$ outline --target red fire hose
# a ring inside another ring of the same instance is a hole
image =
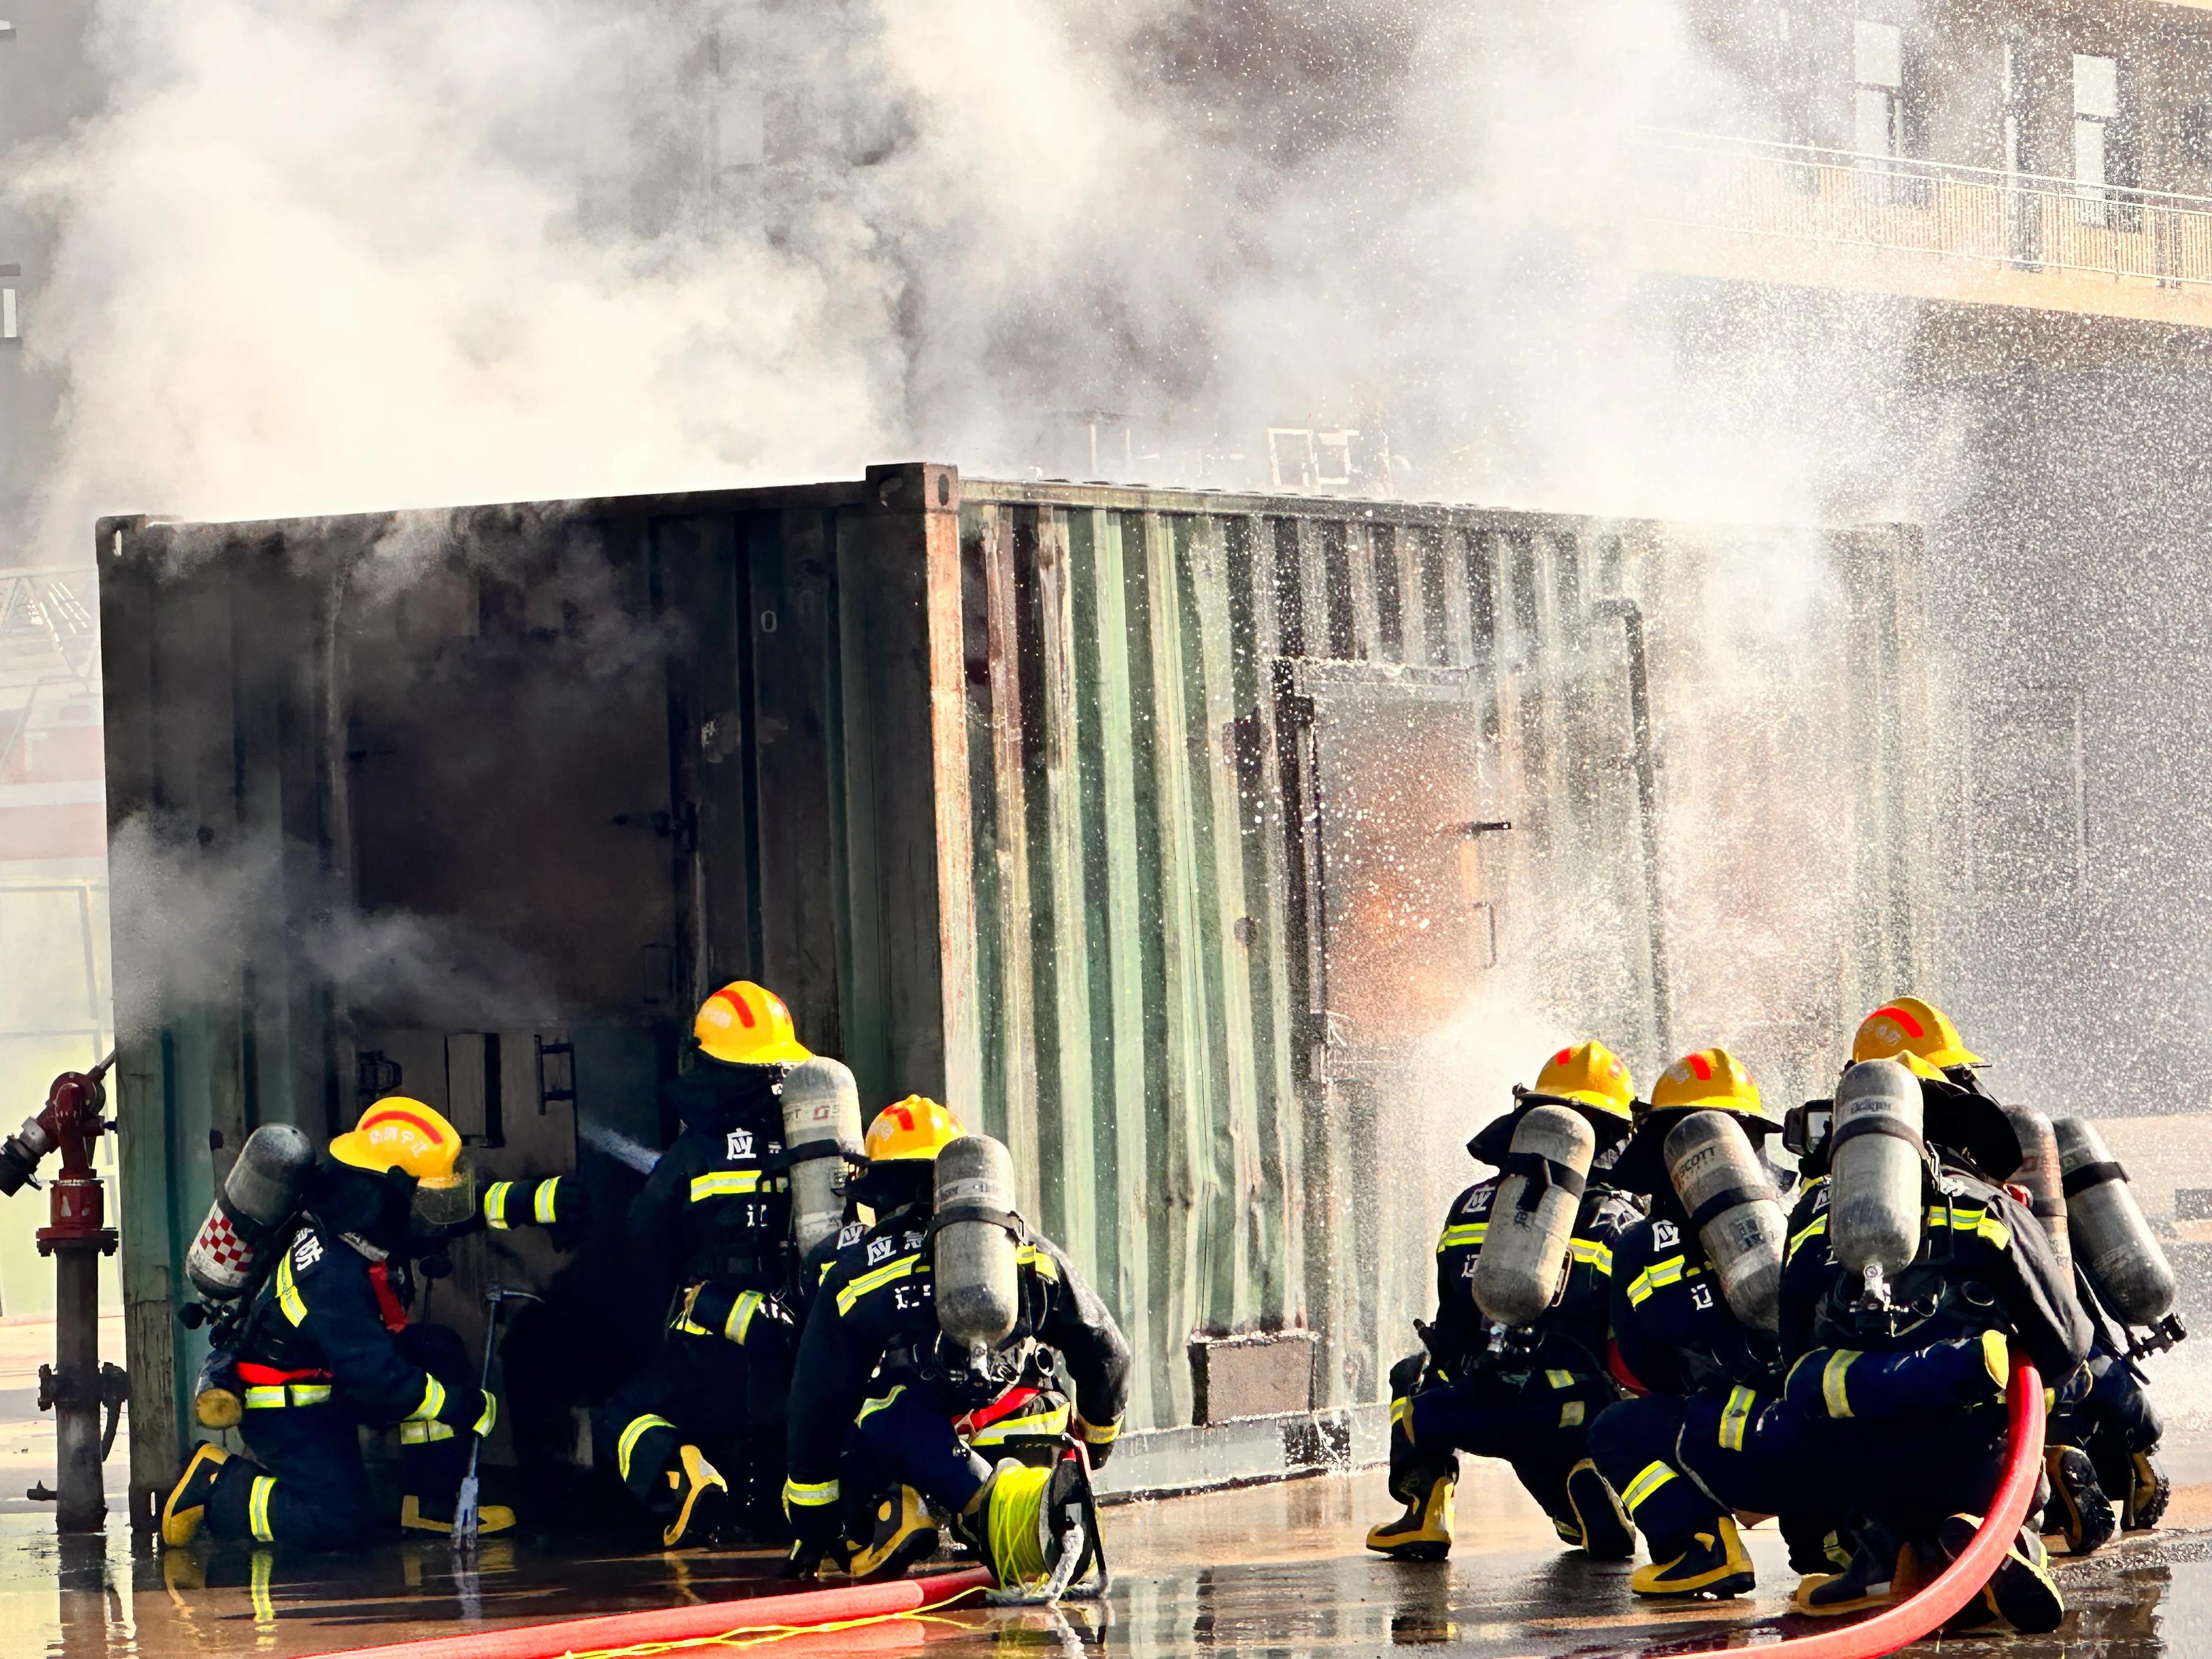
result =
[[[1989,1581],[2023,1524],[2041,1476],[2045,1429],[2044,1389],[2039,1376],[2028,1359],[2014,1356],[2008,1388],[2009,1425],[2008,1455],[2002,1480],[1989,1512],[1966,1549],[1936,1579],[1904,1602],[1854,1624],[1757,1647],[1759,1659],[1879,1659],[1930,1634],[1967,1605]],[[1674,1656],[1670,1659],[1743,1659],[1744,1649],[1729,1647]]]
[[[560,1659],[566,1656],[744,1635],[802,1634],[811,1629],[908,1614],[948,1606],[990,1586],[994,1578],[987,1568],[919,1578],[647,1610],[586,1619],[462,1633],[317,1656],[317,1659]]]
[[[920,1579],[738,1600],[462,1634],[319,1656],[317,1659],[555,1659],[653,1644],[676,1644],[739,1635],[802,1634],[811,1629],[915,1613],[949,1605],[990,1585],[992,1575],[980,1568]],[[1935,1632],[1972,1600],[1990,1579],[2026,1520],[2041,1473],[2045,1411],[2041,1379],[2027,1358],[2014,1357],[2008,1388],[2008,1448],[2003,1476],[1991,1508],[1967,1547],[1939,1577],[1905,1602],[1858,1623],[1758,1647],[1759,1659],[1879,1659]],[[1743,1650],[1733,1647],[1677,1655],[1671,1659],[1742,1659]]]

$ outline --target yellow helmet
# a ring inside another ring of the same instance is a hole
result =
[[[945,1105],[924,1097],[912,1095],[882,1109],[866,1131],[863,1151],[872,1164],[906,1161],[933,1161],[945,1147],[968,1133],[957,1119]]]
[[[413,1098],[395,1096],[379,1101],[367,1109],[355,1129],[333,1138],[328,1151],[335,1160],[380,1175],[396,1170],[415,1177],[420,1184],[434,1188],[453,1186],[464,1147],[459,1131],[436,1110]]]
[[[1923,999],[1902,996],[1883,1005],[1865,1018],[1855,1036],[1851,1055],[1853,1064],[1875,1059],[1896,1059],[1923,1078],[1940,1079],[1945,1068],[1983,1065],[1981,1058],[1966,1048],[1959,1030],[1942,1012]]]
[[[475,1175],[459,1131],[439,1112],[416,1099],[394,1096],[375,1103],[366,1110],[355,1129],[333,1138],[328,1151],[335,1161],[380,1176],[397,1171],[415,1178],[416,1187],[410,1211],[422,1231],[434,1234],[463,1226],[475,1218]]]
[[[695,1019],[694,1036],[702,1051],[714,1060],[735,1065],[784,1066],[801,1064],[814,1056],[797,1041],[789,1010],[781,998],[750,981],[738,981],[726,986],[705,1000]]]
[[[1592,1041],[1559,1049],[1544,1064],[1531,1095],[1547,1097],[1583,1106],[1601,1115],[1627,1123],[1632,1121],[1633,1086],[1626,1065],[1602,1043]]]
[[[1758,1086],[1744,1066],[1724,1048],[1717,1047],[1686,1054],[1665,1070],[1653,1091],[1650,1103],[1651,1110],[1722,1110],[1760,1125],[1778,1127],[1765,1106]]]

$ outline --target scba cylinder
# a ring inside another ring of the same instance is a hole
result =
[[[1859,1062],[1848,1068],[1836,1091],[1831,1146],[1832,1196],[1828,1239],[1838,1261],[1856,1275],[1885,1282],[1910,1265],[1919,1250],[1923,1218],[1923,1093],[1918,1079],[1903,1064],[1887,1059]]]
[[[301,1187],[315,1158],[313,1146],[303,1132],[289,1124],[266,1124],[256,1129],[247,1139],[185,1256],[186,1273],[204,1297],[225,1301],[239,1296],[251,1282],[258,1249],[294,1212]]]
[[[1662,1147],[1672,1184],[1709,1261],[1713,1264],[1729,1309],[1741,1322],[1771,1331],[1778,1328],[1779,1297],[1787,1220],[1776,1188],[1748,1135],[1734,1117],[1724,1112],[1702,1109],[1685,1116],[1667,1135]]]
[[[934,1304],[939,1328],[953,1341],[971,1351],[996,1346],[1012,1334],[1020,1310],[1013,1163],[1007,1149],[992,1136],[971,1135],[951,1142],[937,1157],[934,1173],[935,1236],[933,1248]]]
[[[2127,1325],[2155,1326],[2172,1310],[2177,1289],[2174,1273],[2131,1190],[2126,1174],[2092,1124],[2076,1117],[2063,1117],[2054,1123],[2073,1256],[2108,1308]]]
[[[1593,1128],[1577,1114],[1565,1108],[1546,1105],[1527,1109],[1516,1126],[1474,1272],[1472,1287],[1476,1304],[1488,1319],[1509,1328],[1526,1327],[1552,1305],[1571,1266],[1571,1237],[1596,1143]]]
[[[2051,1118],[2033,1107],[2008,1104],[2002,1109],[2013,1126],[2022,1158],[2010,1180],[2029,1192],[2031,1210],[2049,1238],[2063,1267],[2071,1267],[2069,1230],[2060,1157]]]
[[[782,1085],[781,1100],[786,1155],[788,1163],[794,1242],[802,1255],[837,1231],[842,1222],[848,1159],[857,1160],[862,1154],[864,1133],[856,1082],[851,1071],[839,1060],[818,1056],[790,1068]]]

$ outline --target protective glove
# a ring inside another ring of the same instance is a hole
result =
[[[786,1517],[794,1538],[787,1555],[784,1571],[787,1577],[814,1577],[826,1558],[834,1558],[842,1564],[845,1553],[841,1502],[833,1495],[827,1502],[803,1503],[795,1501],[788,1482],[782,1498]]]

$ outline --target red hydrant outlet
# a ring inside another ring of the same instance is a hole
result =
[[[101,1432],[101,1407],[112,1391],[104,1382],[99,1352],[98,1261],[118,1249],[118,1233],[105,1225],[105,1190],[91,1160],[94,1143],[115,1126],[101,1115],[106,1102],[104,1079],[116,1057],[112,1054],[89,1073],[66,1073],[55,1079],[44,1109],[0,1146],[0,1194],[13,1194],[27,1184],[38,1185],[34,1169],[47,1153],[58,1150],[63,1163],[51,1186],[49,1224],[35,1235],[39,1251],[55,1259],[58,1285],[56,1364],[40,1370],[40,1407],[57,1413],[57,1492],[33,1487],[29,1497],[58,1498],[58,1527],[64,1532],[100,1531],[106,1514],[101,1467],[112,1435]]]

